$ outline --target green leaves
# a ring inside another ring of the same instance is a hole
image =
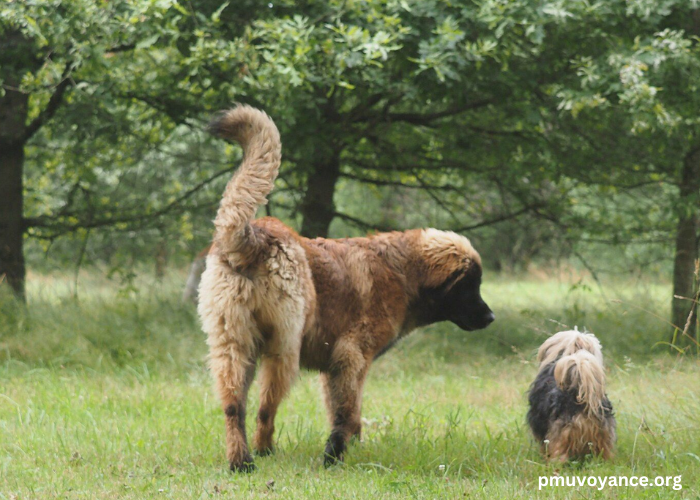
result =
[[[134,45],[136,49],[145,49],[150,47],[156,43],[160,37],[160,34],[156,34],[149,37],[143,39]]]
[[[437,225],[460,228],[522,212],[542,234],[555,234],[554,227],[568,239],[621,232],[630,238],[646,223],[650,233],[668,231],[681,157],[698,139],[700,99],[700,53],[693,17],[697,0],[579,0],[446,2],[434,0],[268,2],[260,0],[178,2],[174,0],[52,0],[44,2],[6,2],[0,12],[0,38],[17,29],[30,41],[30,60],[19,66],[17,83],[30,96],[28,121],[42,115],[61,80],[72,82],[61,107],[27,149],[27,213],[47,223],[34,229],[36,236],[53,237],[98,217],[144,244],[153,227],[164,227],[187,240],[205,241],[210,233],[209,219],[231,165],[239,149],[218,147],[201,132],[211,112],[239,101],[262,107],[273,116],[281,129],[285,151],[276,209],[293,220],[303,204],[310,174],[338,157],[342,190],[336,194],[337,205],[351,217],[387,225]],[[631,186],[637,186],[651,202],[638,211],[628,200]],[[409,216],[394,208],[410,201],[418,207]],[[1,76],[6,86],[10,65],[4,61]],[[402,184],[411,196],[393,194]]]

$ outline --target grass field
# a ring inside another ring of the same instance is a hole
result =
[[[555,497],[560,498],[697,498],[700,493],[700,399],[697,391],[700,369],[696,356],[677,357],[656,342],[667,337],[668,286],[634,283],[600,291],[563,280],[504,280],[487,275],[484,296],[496,313],[497,321],[486,331],[467,333],[445,324],[418,331],[375,363],[368,379],[363,405],[364,441],[352,446],[344,465],[323,469],[321,455],[328,428],[315,374],[303,372],[277,418],[278,451],[273,456],[257,459],[258,471],[247,476],[228,473],[224,456],[223,418],[206,371],[204,340],[193,309],[179,304],[179,287],[184,278],[179,273],[162,285],[140,280],[137,291],[117,292],[115,286],[93,274],[84,276],[78,302],[70,298],[70,279],[59,276],[32,276],[28,313],[6,298],[0,301],[0,498],[493,498]],[[525,425],[526,391],[535,374],[534,351],[548,334],[576,325],[594,331],[602,341],[609,369],[609,394],[618,415],[618,456],[611,462],[592,461],[564,466],[543,463]],[[666,487],[573,488],[559,487],[538,490],[538,476],[682,476],[682,491]],[[252,427],[257,396],[253,387],[248,425]]]

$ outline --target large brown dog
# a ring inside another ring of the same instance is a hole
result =
[[[220,115],[212,124],[213,132],[239,142],[246,153],[243,163],[227,185],[215,220],[216,232],[200,287],[199,311],[210,349],[210,366],[226,417],[227,456],[232,470],[251,470],[253,466],[247,444],[245,422],[247,393],[260,357],[261,391],[254,446],[261,455],[272,451],[275,414],[301,366],[320,371],[332,429],[325,451],[326,465],[342,459],[349,437],[360,434],[362,389],[371,362],[400,338],[419,326],[449,320],[466,330],[484,329],[495,317],[480,295],[481,269],[480,257],[467,239],[456,234],[431,229],[379,234],[370,237],[334,240],[303,238],[277,219],[267,217],[252,221],[258,206],[265,203],[277,175],[281,157],[281,145],[278,130],[266,113],[241,105]]]

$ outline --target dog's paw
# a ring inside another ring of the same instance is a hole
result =
[[[264,447],[256,450],[255,452],[257,456],[264,457],[268,456],[274,453],[274,448],[270,446],[271,447]]]
[[[256,470],[256,467],[254,463],[253,459],[250,455],[246,455],[242,460],[238,461],[230,461],[230,470],[234,472],[250,473]]]
[[[326,445],[324,453],[324,466],[329,467],[343,461],[343,457],[345,449],[345,444],[340,436],[331,435],[331,436]]]
[[[323,466],[327,468],[332,467],[337,464],[343,463],[343,458],[341,454],[341,456],[329,455],[328,453],[324,453],[323,458]]]

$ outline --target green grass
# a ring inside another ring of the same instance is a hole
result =
[[[675,357],[654,343],[667,337],[668,329],[661,319],[667,317],[669,286],[638,283],[606,288],[604,297],[596,290],[557,281],[487,279],[484,294],[498,316],[489,330],[467,333],[443,324],[416,332],[373,365],[363,402],[364,440],[352,446],[344,465],[325,470],[320,459],[328,428],[315,373],[302,373],[277,419],[278,451],[273,456],[257,459],[258,471],[246,476],[227,472],[224,454],[223,419],[204,364],[206,349],[193,308],[179,304],[179,287],[184,277],[178,274],[162,285],[139,279],[138,291],[120,292],[97,275],[85,275],[78,302],[70,299],[70,278],[35,276],[30,281],[28,312],[6,298],[0,301],[0,498],[416,498],[645,497],[697,498],[700,493],[700,401],[697,390],[700,368],[696,356]],[[603,342],[609,368],[609,393],[618,414],[618,456],[609,463],[596,460],[562,467],[543,463],[525,425],[526,390],[535,374],[534,350],[550,333],[575,325],[593,330]],[[538,491],[538,476],[555,474],[584,476],[682,475],[683,491],[666,488],[557,488]],[[256,386],[251,392],[250,410],[256,409]]]

